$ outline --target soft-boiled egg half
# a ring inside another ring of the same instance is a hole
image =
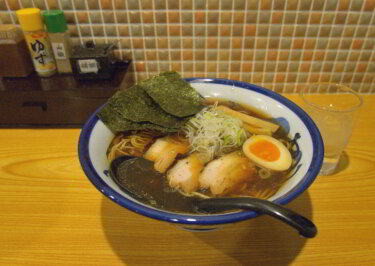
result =
[[[261,167],[276,171],[283,171],[289,169],[292,163],[292,158],[290,153],[288,149],[278,140],[272,137],[264,135],[254,135],[245,141],[243,145],[243,151],[248,158],[256,164]]]

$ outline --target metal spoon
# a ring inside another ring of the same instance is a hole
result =
[[[164,176],[153,169],[153,162],[141,158],[137,158],[129,156],[121,156],[112,161],[110,167],[110,174],[112,178],[119,186],[123,190],[139,201],[153,206],[158,208],[172,210],[198,211],[210,213],[241,209],[254,211],[260,214],[267,214],[289,225],[298,230],[301,236],[308,238],[312,238],[316,236],[317,232],[316,226],[308,219],[293,211],[275,203],[265,200],[247,197],[198,199],[194,197],[184,197],[178,192],[170,188],[168,184],[164,184]]]

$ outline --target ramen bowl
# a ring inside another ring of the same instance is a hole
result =
[[[323,160],[324,152],[322,139],[318,129],[310,117],[299,107],[284,97],[270,90],[254,85],[237,81],[217,79],[188,78],[187,81],[203,96],[224,99],[249,106],[272,117],[275,121],[282,126],[289,136],[296,144],[296,165],[290,174],[290,178],[284,184],[269,200],[279,204],[284,205],[298,197],[302,193],[312,184],[320,170]],[[144,216],[167,222],[179,224],[188,229],[197,230],[210,230],[228,224],[257,217],[257,213],[252,211],[238,211],[220,214],[183,214],[157,209],[144,204],[136,200],[122,190],[112,179],[109,175],[109,164],[106,153],[114,135],[102,122],[96,115],[100,107],[86,122],[81,132],[78,147],[79,158],[82,169],[90,181],[99,191],[120,206]]]

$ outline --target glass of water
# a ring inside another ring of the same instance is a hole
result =
[[[300,94],[303,101],[302,108],[307,112],[317,125],[321,133],[324,144],[324,161],[319,175],[329,175],[334,173],[339,161],[341,154],[349,142],[358,112],[363,103],[362,97],[355,91],[343,85],[327,83],[317,83],[315,84],[308,84],[301,89]]]

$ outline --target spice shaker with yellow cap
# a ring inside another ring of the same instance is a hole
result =
[[[48,39],[48,36],[44,29],[44,24],[41,17],[41,13],[40,9],[36,8],[24,8],[26,9],[21,9],[16,12],[20,25],[21,29],[23,30],[34,65],[35,69],[39,76],[43,77],[47,77],[51,76],[56,73],[56,64],[53,55],[52,49]]]

